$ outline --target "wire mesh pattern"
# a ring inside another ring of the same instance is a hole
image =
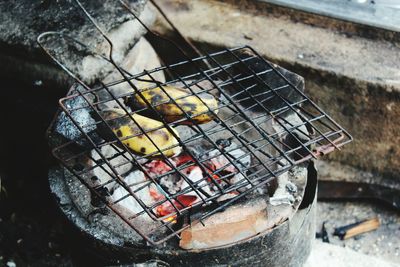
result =
[[[99,199],[147,242],[154,245],[160,244],[179,234],[192,225],[222,210],[236,201],[251,194],[258,188],[263,188],[274,179],[294,166],[337,149],[351,141],[351,136],[324,112],[273,65],[268,62],[249,46],[221,50],[221,51],[163,66],[137,74],[130,74],[108,59],[122,75],[123,79],[106,84],[87,85],[73,75],[79,85],[67,97],[60,99],[61,114],[81,133],[53,149],[54,156]],[[167,81],[158,80],[160,72],[168,75]],[[173,108],[178,115],[173,118],[166,116]],[[126,90],[113,90],[122,87]],[[173,93],[179,88],[179,94]]]
[[[82,139],[74,140],[54,149],[54,155],[78,177],[85,183],[93,174],[93,169],[100,168],[109,175],[110,179],[96,186],[87,185],[98,194],[99,189],[116,182],[126,189],[126,194],[111,202],[107,198],[103,200],[111,207],[128,198],[133,198],[141,205],[142,210],[127,217],[120,214],[131,226],[136,227],[131,220],[146,214],[172,232],[167,238],[182,231],[185,227],[176,230],[172,227],[192,209],[214,203],[215,208],[202,214],[201,219],[209,216],[255,189],[267,183],[295,165],[340,147],[350,141],[348,134],[324,113],[300,90],[295,87],[271,65],[248,46],[226,50],[205,56],[216,67],[209,69],[202,69],[181,77],[179,69],[192,67],[203,58],[183,62],[134,75],[125,80],[83,91],[78,90],[74,94],[60,100],[61,108],[82,132]],[[184,117],[172,122],[167,122],[157,107],[166,103],[151,104],[138,110],[131,110],[125,103],[127,98],[140,96],[144,91],[159,87],[169,99],[167,103],[173,103],[182,109]],[[150,134],[162,128],[167,129],[179,142],[173,146],[161,148],[153,141],[157,151],[144,156],[135,153],[122,141],[144,135],[151,139]],[[204,113],[212,113],[213,121],[205,124],[197,124],[192,117],[202,114],[189,115],[178,103],[179,99],[194,96],[201,102],[204,93],[219,95],[218,107],[210,108]],[[140,130],[136,133],[122,138],[113,132],[112,124],[121,119],[132,120]],[[140,182],[140,186],[127,184],[124,178],[132,171],[120,172],[122,165],[132,163],[139,170],[145,174],[146,179]],[[133,86],[133,79],[148,84],[145,89],[132,89],[130,94],[115,95],[111,92],[110,87],[130,82]],[[145,129],[135,119],[134,114],[152,113],[162,122],[161,126]],[[169,192],[161,180],[174,175],[186,182],[186,187],[173,193]],[[78,123],[72,113],[81,109],[88,109],[98,120],[94,122]],[[105,125],[115,136],[106,140],[94,138],[87,129],[98,129],[100,124]],[[112,101],[122,112],[112,119],[104,117],[99,107]],[[147,204],[139,196],[150,188],[156,188],[162,196],[158,200]],[[175,147],[180,147],[183,154],[191,158],[181,165],[174,163],[179,156],[171,157],[164,154]],[[178,84],[188,91],[182,98],[174,98],[168,94],[168,86]],[[160,174],[150,173],[148,166],[154,159],[165,164],[166,171]],[[167,70],[177,78],[161,83],[152,78],[156,73]],[[203,176],[195,181],[188,177],[187,168],[199,167]],[[80,144],[85,140],[89,149],[70,155],[76,144]],[[89,164],[78,171],[75,162],[81,162],[81,157],[86,157],[94,164]],[[223,157],[225,164],[215,169],[209,166],[208,162]],[[69,108],[68,103],[77,98],[84,99],[80,107]],[[167,202],[170,209],[164,216],[157,212],[157,207],[163,207]],[[112,146],[115,151],[111,156],[107,157],[101,148]],[[186,136],[178,136],[175,129],[186,128],[191,129]],[[102,90],[110,96],[105,100],[93,100]],[[195,199],[189,205],[182,202],[182,196],[190,196]],[[217,201],[220,196],[234,194],[228,201]],[[124,157],[125,161],[116,165],[112,160],[118,157]],[[157,228],[151,232],[142,234],[150,241]],[[235,148],[227,149],[223,143],[236,144]],[[242,158],[251,157],[251,164],[243,163]],[[237,157],[230,154],[235,151],[241,151],[241,155]],[[93,150],[100,156],[100,160],[93,157]],[[298,120],[290,120],[292,115],[297,115]],[[232,182],[232,176],[241,177]],[[204,149],[197,149],[200,143]],[[164,239],[158,240],[153,243],[165,241]],[[273,81],[273,86],[267,81]]]

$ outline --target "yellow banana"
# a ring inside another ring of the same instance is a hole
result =
[[[170,157],[178,154],[182,151],[177,140],[168,129],[163,127],[164,123],[136,114],[132,114],[133,121],[123,110],[115,109],[110,109],[108,110],[101,111],[100,115],[105,119],[110,126],[112,130],[120,139],[122,143],[126,146],[134,153],[146,156],[150,154],[155,153],[153,156],[159,156],[160,154],[158,148],[165,156]],[[104,128],[104,124],[98,128],[101,131],[109,128]],[[179,138],[178,132],[174,129],[172,129],[175,134]],[[173,146],[175,146],[169,149],[166,148]],[[146,132],[147,136],[142,132]],[[139,124],[143,131],[138,126]]]
[[[193,119],[188,119],[178,123],[182,124],[191,124],[196,123],[200,124],[209,122],[214,118],[213,113],[210,112],[211,109],[215,114],[218,113],[218,102],[212,94],[204,93],[198,93],[198,96],[192,95],[190,91],[172,86],[167,85],[162,87],[165,91],[165,92],[159,87],[148,89],[140,89],[140,91],[143,96],[163,117],[168,122],[174,122],[186,117],[183,111],[184,111]],[[127,99],[127,104],[137,109],[149,108],[141,96],[137,92],[133,96]],[[176,104],[172,102],[171,98],[175,100]]]

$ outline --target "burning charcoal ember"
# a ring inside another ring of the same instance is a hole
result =
[[[180,172],[182,175],[175,173],[174,174],[161,177],[159,182],[162,187],[170,194],[175,194],[180,191],[191,188],[187,183],[182,177],[183,174],[190,180],[194,183],[203,179],[203,175],[201,169],[197,166],[191,166],[181,170]],[[173,170],[171,166],[161,160],[153,160],[145,165],[146,169],[150,175],[155,178],[159,175],[164,174]],[[180,155],[170,159],[170,164],[172,164],[176,167],[179,167],[187,163],[193,163],[192,158],[187,155]],[[194,193],[195,192],[190,192],[187,194]],[[206,183],[202,185],[206,185]]]
[[[161,204],[156,207],[155,210],[158,217],[165,217],[164,221],[167,222],[171,222],[176,223],[176,214],[177,210],[180,210],[184,208],[189,207],[197,200],[197,196],[185,195],[181,195],[177,197],[177,198],[170,201],[165,201]],[[159,190],[158,190],[153,187],[151,189],[150,187],[152,197],[158,201],[166,200],[165,199],[165,197],[159,193]]]
[[[197,197],[197,194],[193,191],[191,186],[183,179],[182,175],[184,175],[187,179],[196,184],[196,187],[201,188],[208,194],[212,194],[208,187],[208,184],[203,177],[203,173],[199,166],[190,166],[180,170],[180,174],[176,173],[169,175],[161,177],[159,182],[162,187],[170,194],[175,194],[181,191],[189,191],[184,195],[193,195]],[[164,174],[172,170],[171,166],[160,160],[154,160],[149,163],[145,165],[150,175],[153,175],[153,177]],[[194,162],[192,158],[188,155],[184,154],[170,159],[170,164],[172,164],[176,167],[180,167],[186,164],[193,164]]]
[[[177,210],[180,210],[184,208],[189,207],[197,200],[197,196],[185,195],[180,195],[176,197],[176,201],[175,199],[169,200],[171,201],[166,200],[165,196],[162,194],[160,189],[156,186],[153,183],[150,187],[150,194],[155,201],[164,201],[163,203],[155,207],[155,211],[158,217],[165,217],[164,221],[176,223],[176,214]]]
[[[218,191],[218,188],[211,182],[209,177],[203,173],[202,169],[198,166],[194,165],[179,170],[182,175],[177,175],[179,174],[165,176],[160,179],[160,185],[170,194],[175,194],[181,191],[186,193],[179,197],[190,197],[197,201],[200,196],[204,198],[215,195]],[[171,167],[162,161],[154,160],[145,166],[150,174],[158,175],[163,174],[172,170]],[[193,164],[195,163],[191,156],[185,155],[181,155],[170,159],[170,161],[177,167]],[[225,194],[217,199],[217,201],[224,201],[237,196],[238,192],[234,192]],[[214,175],[213,177],[218,183],[222,183],[218,175]],[[181,176],[184,175],[190,182],[190,184]],[[199,190],[197,191],[193,190],[193,184]],[[212,170],[210,170],[210,175],[212,175]],[[207,165],[212,167],[212,164]],[[215,169],[215,166],[211,168]]]
[[[163,123],[137,114],[131,114],[130,116],[120,109],[112,109],[108,110],[104,110],[100,112],[101,115],[111,127],[111,132],[109,127],[102,122],[98,127],[99,133],[107,140],[111,141],[115,140],[115,134],[120,140],[130,151],[139,155],[150,156],[159,156],[161,151],[165,156],[169,157],[177,155],[181,152],[181,148],[178,144],[178,140],[174,136],[168,129],[163,127]],[[175,135],[179,137],[178,132],[172,128]]]
[[[170,194],[175,194],[181,190],[183,180],[178,175],[172,174],[172,175],[161,176],[159,183],[163,188],[165,190]],[[152,175],[155,177],[158,175],[162,175],[172,170],[172,168],[167,164],[163,161],[159,160],[154,160],[144,165],[150,175]]]
[[[173,163],[178,167],[186,164],[190,164],[195,162],[191,155],[186,154],[182,154],[176,157],[172,158]]]
[[[205,165],[209,167],[211,171],[218,171],[232,173],[238,172],[235,166],[230,163],[230,161],[218,150],[212,150],[207,156],[207,158],[211,158],[209,160],[205,162]]]
[[[224,178],[224,182],[228,185],[236,185],[242,182],[246,181],[243,175],[239,170],[246,172],[251,164],[251,159],[250,155],[245,153],[242,149],[234,149],[238,146],[234,143],[230,142],[224,142],[220,140],[216,141],[220,144],[219,145],[223,144],[226,146],[221,150],[225,150],[226,157],[221,151],[216,149],[209,152],[204,158],[211,158],[210,160],[205,162],[205,165],[215,173],[218,173],[217,179],[219,179],[218,175],[222,176],[232,174],[231,178]],[[247,185],[237,191],[243,191],[251,185]],[[231,163],[232,161],[236,166]],[[232,198],[235,194],[231,195]],[[222,198],[226,200],[226,197]]]
[[[163,174],[172,170],[172,167],[163,161],[161,160],[153,160],[150,162],[145,164],[145,166],[148,172],[155,175],[159,175]]]
[[[160,179],[160,185],[170,194],[175,194],[181,191],[186,192],[183,196],[190,197],[195,197],[196,199],[200,196],[204,198],[215,195],[218,191],[218,189],[207,174],[205,175],[200,167],[192,164],[196,164],[191,156],[183,154],[179,156],[171,158],[170,161],[172,163],[177,167],[188,165],[192,165],[180,170],[181,175],[178,174],[165,176]],[[212,173],[219,168],[216,166],[230,166],[224,173],[238,173],[227,161],[222,162],[210,160],[204,164],[212,178],[222,186],[228,186],[229,184],[225,183],[219,176]],[[154,160],[145,166],[150,174],[158,175],[163,174],[172,170],[172,168],[164,162],[159,160]],[[230,192],[232,193],[227,193],[218,198],[217,201],[221,202],[232,198],[238,195],[238,192]],[[190,182],[190,184],[181,176],[184,175]],[[200,190],[197,191],[193,190],[193,185]],[[244,178],[238,174],[236,176],[241,177],[240,182]]]
[[[150,206],[158,202],[163,202],[154,208],[155,214],[159,217],[166,217],[166,221],[170,222],[174,220],[176,211],[192,205],[197,200],[197,196],[183,194],[178,196],[170,201],[166,201],[165,193],[163,189],[151,182],[151,181],[142,171],[132,171],[124,180],[136,195],[146,206]],[[134,197],[130,196],[128,191],[120,185],[116,184],[112,195],[112,199],[134,214],[142,212],[143,208]],[[159,160],[153,160],[153,161],[145,165],[147,173],[155,177],[171,170],[171,168],[163,162]],[[175,190],[178,192],[180,187]],[[167,216],[171,214],[171,217]],[[169,182],[165,180],[163,181]]]
[[[229,161],[225,156],[221,155],[218,150],[214,150],[203,156],[203,164],[208,173],[206,175],[193,158],[186,154],[179,155],[170,159],[170,164],[172,164],[176,167],[181,167],[187,165],[188,167],[180,170],[181,175],[176,174],[172,175],[164,176],[160,179],[160,185],[170,194],[174,194],[180,191],[188,192],[184,194],[198,197],[200,195],[204,198],[215,195],[218,191],[217,187],[211,179],[215,181],[223,187],[229,186],[233,183],[246,181],[243,176]],[[149,173],[155,176],[172,171],[171,166],[160,160],[154,160],[145,165]],[[233,192],[218,198],[218,201],[223,201],[231,198],[237,195],[237,192]],[[239,149],[234,149],[231,154],[239,157],[245,154]],[[250,157],[243,157],[241,166],[250,165]],[[201,190],[196,192],[192,189],[193,185]],[[190,185],[182,176],[183,175],[190,181]],[[229,148],[235,147],[232,143]]]
[[[192,166],[187,168],[182,171],[191,183],[192,184],[197,188],[201,188],[201,191],[198,193],[193,190],[193,186],[189,185],[189,183],[184,180],[183,181],[181,186],[181,190],[184,191],[190,190],[191,191],[186,194],[189,195],[195,195],[200,194],[203,198],[207,198],[207,195],[211,196],[215,194],[214,190],[213,185],[212,183],[206,180],[200,167],[196,166]]]
[[[213,168],[212,163],[206,162],[205,161],[204,166],[208,173],[209,174],[204,174],[202,169],[196,165],[185,168],[181,171],[196,188],[201,188],[200,192],[196,192],[192,190],[187,194],[195,195],[200,194],[202,197],[207,198],[207,195],[211,196],[215,195],[218,188],[215,187],[214,183],[209,179],[213,179],[219,183],[221,183],[219,175],[212,174],[215,169],[215,165]],[[188,155],[182,155],[173,159],[177,167],[188,164],[196,164],[194,159]],[[193,186],[189,185],[184,179],[181,186],[182,191],[190,190]]]
[[[239,169],[245,170],[249,168],[251,164],[251,158],[250,153],[246,153],[243,149],[237,148],[237,144],[232,142],[231,142],[229,146],[224,146],[223,149],[225,152],[230,158],[233,161],[237,164]]]

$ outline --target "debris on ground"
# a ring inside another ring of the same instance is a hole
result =
[[[358,222],[343,226],[335,228],[333,235],[339,236],[340,239],[343,240],[362,234],[371,231],[376,230],[380,225],[379,218],[375,217],[375,218],[363,220]]]

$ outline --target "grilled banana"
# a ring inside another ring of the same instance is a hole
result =
[[[211,109],[214,113],[218,113],[218,101],[211,94],[205,93],[199,93],[197,96],[192,94],[187,90],[168,85],[169,86],[163,86],[164,91],[159,87],[148,89],[141,89],[140,91],[143,96],[163,117],[168,122],[174,122],[183,118],[186,118],[185,112],[192,118],[179,122],[179,124],[193,124],[193,122],[199,124],[210,122],[214,117]],[[134,108],[139,109],[149,108],[141,96],[137,93],[130,97],[126,101],[127,104]],[[171,98],[175,100],[176,104],[171,100]]]
[[[107,110],[101,111],[100,115],[105,119],[110,126],[114,134],[118,136],[123,144],[126,146],[134,153],[145,156],[154,153],[152,156],[160,156],[159,149],[165,156],[170,157],[178,154],[181,152],[181,148],[178,144],[177,140],[167,128],[159,128],[163,126],[161,122],[136,114],[131,115],[134,121],[122,110],[116,109],[111,109]],[[105,124],[102,123],[97,127],[105,139],[113,139],[113,135]],[[178,133],[175,129],[171,129],[174,131],[175,135],[179,137]],[[166,148],[173,146],[175,146],[169,149]],[[147,136],[142,132],[146,132]],[[143,131],[138,126],[139,124]]]

